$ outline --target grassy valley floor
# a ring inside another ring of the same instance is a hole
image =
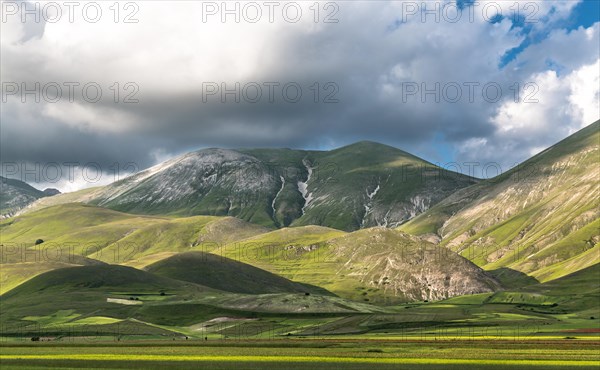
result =
[[[187,369],[191,368],[214,369],[256,369],[260,368],[279,369],[514,369],[525,368],[548,369],[597,369],[600,364],[600,343],[599,338],[583,340],[454,340],[450,341],[434,340],[417,340],[376,339],[365,337],[357,337],[352,339],[280,339],[263,341],[257,340],[223,340],[131,341],[90,343],[83,339],[67,343],[47,342],[30,343],[6,342],[2,344],[0,359],[2,369],[69,368],[102,368]]]

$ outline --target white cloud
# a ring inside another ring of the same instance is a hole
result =
[[[545,148],[597,120],[600,116],[600,58],[595,63],[583,66],[567,75],[559,76],[553,71],[542,72],[531,76],[530,80],[540,87],[535,97],[540,102],[526,104],[522,102],[508,101],[501,105],[490,121],[498,128],[493,135],[484,139],[470,139],[462,146],[462,155],[475,159],[491,161],[502,159],[501,163],[505,169],[528,157],[541,151]]]

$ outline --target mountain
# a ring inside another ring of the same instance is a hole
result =
[[[488,270],[508,268],[528,274],[542,282],[557,278],[600,262],[599,244],[600,240],[600,174],[598,167],[600,160],[600,122],[599,120],[500,176],[457,191],[428,210],[400,227],[403,231],[428,237],[441,238],[441,245],[450,248]]]
[[[0,218],[6,218],[14,215],[21,209],[32,203],[36,200],[44,197],[53,195],[36,189],[22,181],[7,178],[0,176]]]
[[[207,149],[185,154],[112,184],[95,193],[93,204],[129,213],[190,216],[199,215],[234,216],[243,220],[270,227],[279,227],[315,224],[349,231],[372,226],[392,226],[397,225],[419,214],[460,188],[476,183],[476,179],[442,169],[421,159],[395,148],[371,142],[361,142],[331,151],[306,151],[286,149],[245,149],[239,150]]]

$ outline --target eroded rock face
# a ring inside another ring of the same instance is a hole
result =
[[[452,251],[421,239],[393,230],[382,228],[370,228],[328,242],[329,256],[332,260],[343,261],[342,267],[337,271],[339,275],[349,276],[357,280],[366,287],[366,291],[376,290],[378,298],[391,301],[408,301],[439,300],[461,295],[491,292],[501,287],[497,281],[471,262]]]

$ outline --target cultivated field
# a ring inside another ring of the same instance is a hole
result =
[[[229,340],[196,340],[167,342],[149,341],[135,341],[86,343],[82,340],[65,343],[48,342],[44,343],[3,343],[1,357],[2,369],[43,368],[132,368],[161,369],[165,368],[244,369],[268,368],[273,369],[515,369],[529,367],[540,369],[597,369],[600,364],[600,340],[550,340],[528,341],[501,340],[409,341],[365,338],[347,339],[334,338],[317,340],[305,339],[286,339],[267,341]]]

